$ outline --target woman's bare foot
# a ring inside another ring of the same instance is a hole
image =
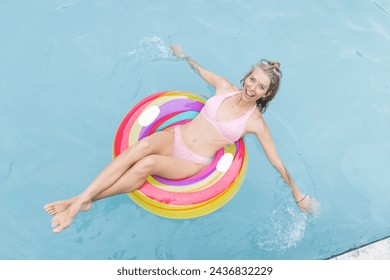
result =
[[[91,200],[87,202],[82,202],[81,199],[77,198],[72,198],[73,202],[65,209],[61,212],[53,216],[52,221],[53,232],[58,233],[70,226],[73,220],[80,211],[85,211],[90,209],[92,204]]]
[[[62,212],[68,208],[77,198],[78,197],[74,197],[64,200],[62,200],[47,204],[44,206],[44,210],[49,214],[54,216],[55,215]],[[87,211],[91,209],[92,205],[92,203],[88,203],[87,205],[83,207],[80,211]]]

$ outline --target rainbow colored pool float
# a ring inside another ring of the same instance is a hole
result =
[[[144,184],[137,190],[127,195],[140,206],[154,214],[167,218],[180,219],[196,218],[213,212],[225,205],[237,192],[246,174],[247,159],[244,141],[241,139],[219,150],[215,155],[211,163],[202,171],[191,177],[179,180],[170,180],[157,176],[149,176]],[[131,109],[120,124],[115,136],[113,146],[113,154],[114,158],[136,142],[149,135],[166,128],[185,123],[191,120],[200,112],[206,101],[203,97],[189,92],[167,91],[151,95],[142,100]]]

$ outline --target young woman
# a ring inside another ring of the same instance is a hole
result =
[[[312,212],[312,199],[299,191],[279,157],[274,145],[268,128],[262,116],[268,104],[275,96],[278,90],[282,74],[279,63],[263,60],[254,66],[250,70],[241,81],[241,87],[236,86],[224,78],[205,69],[192,59],[184,54],[180,46],[171,46],[174,56],[186,61],[205,81],[215,88],[215,95],[208,100],[202,110],[191,122],[162,131],[158,132],[143,139],[127,149],[112,161],[91,183],[79,196],[47,204],[44,208],[49,214],[53,215],[52,222],[53,231],[57,233],[68,227],[79,212],[89,210],[94,201],[115,195],[132,192],[141,186],[149,175],[156,175],[171,179],[179,179],[191,176],[199,172],[209,164],[213,155],[222,147],[237,140],[247,134],[255,134],[267,157],[291,189],[292,194],[299,208],[303,211]]]

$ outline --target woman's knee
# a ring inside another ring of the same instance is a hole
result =
[[[152,143],[151,142],[148,138],[144,138],[127,149],[125,152],[127,155],[132,156],[136,154],[142,156],[148,155],[152,153],[153,151],[152,147],[153,147]]]
[[[141,175],[146,176],[152,175],[155,170],[157,166],[158,162],[157,156],[153,155],[148,155],[137,162],[134,167],[134,172]]]

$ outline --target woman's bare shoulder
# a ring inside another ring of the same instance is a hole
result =
[[[221,78],[216,85],[215,90],[215,95],[220,95],[225,94],[236,91],[240,90],[239,88],[226,79],[222,77]]]
[[[267,126],[262,115],[259,110],[255,110],[252,115],[249,119],[247,123],[247,133],[251,133],[258,134],[262,133],[263,131],[267,129]]]

